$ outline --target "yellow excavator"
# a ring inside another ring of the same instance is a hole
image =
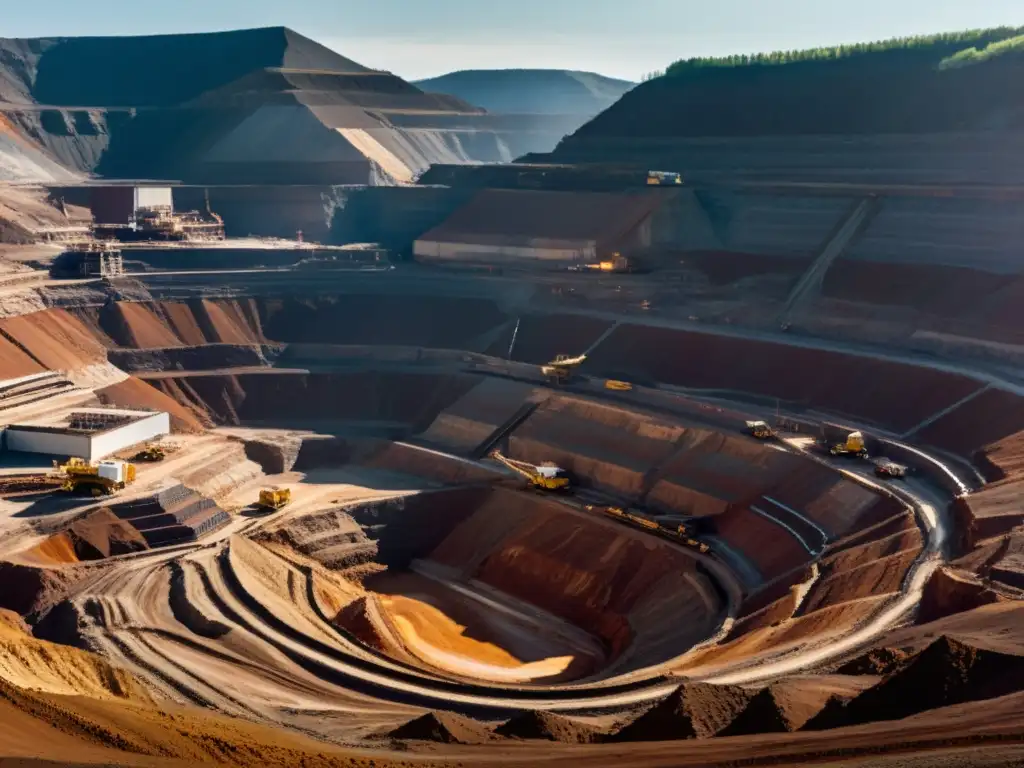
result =
[[[576,368],[586,361],[587,355],[581,355],[574,357],[570,357],[566,355],[560,354],[553,360],[541,367],[541,374],[552,383],[558,385],[562,385],[566,383],[571,379]]]
[[[844,443],[833,444],[829,449],[832,456],[837,456],[854,457],[864,459],[870,457],[866,448],[864,437],[860,431],[850,433]]]
[[[291,493],[289,488],[282,488],[274,487],[272,488],[262,489],[259,494],[258,506],[270,510],[277,511],[288,505],[291,501]]]
[[[526,478],[534,488],[549,491],[568,491],[571,485],[568,473],[563,469],[552,464],[535,465],[525,462],[514,460],[505,456],[499,451],[494,451],[490,454],[491,458]]]
[[[62,480],[61,490],[68,492],[88,492],[95,497],[112,494],[123,489],[136,480],[136,467],[133,463],[117,460],[103,461],[92,463],[80,458],[70,458],[64,465],[54,462],[54,468]]]

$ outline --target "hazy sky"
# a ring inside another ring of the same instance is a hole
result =
[[[1024,25],[1024,0],[176,0],[167,3],[132,0],[47,0],[43,2],[1,0],[0,35],[11,37],[68,35],[140,34],[203,31],[262,26],[289,26],[363,64],[414,79],[465,68],[544,67],[590,70],[630,79],[663,67],[675,59],[697,55],[739,53],[873,40],[888,37],[1009,24]]]

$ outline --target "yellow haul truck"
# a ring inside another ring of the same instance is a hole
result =
[[[869,457],[865,444],[864,436],[860,431],[850,433],[844,443],[833,444],[830,448],[830,454],[833,456],[840,456],[853,457],[865,459]]]
[[[291,501],[291,493],[289,488],[280,488],[274,487],[261,490],[259,496],[258,505],[263,508],[275,511],[279,510],[288,505]]]
[[[773,439],[775,436],[774,430],[764,421],[747,421],[745,424],[746,432],[755,438],[763,440]]]
[[[134,464],[124,461],[114,460],[91,463],[79,458],[70,458],[67,463],[60,465],[55,464],[55,468],[62,477],[62,490],[68,492],[88,492],[95,496],[109,495],[121,490],[136,480],[136,468]]]

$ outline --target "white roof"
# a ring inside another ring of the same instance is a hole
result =
[[[537,469],[539,475],[549,478],[554,478],[561,471],[559,467],[555,466],[538,466]]]

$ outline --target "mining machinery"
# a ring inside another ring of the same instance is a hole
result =
[[[844,457],[852,457],[866,459],[869,457],[865,444],[864,436],[860,431],[850,433],[844,443],[833,444],[829,449],[831,456]]]
[[[875,475],[882,478],[893,479],[904,479],[909,469],[905,466],[889,460],[883,460],[876,463],[874,471]]]
[[[682,544],[703,554],[707,554],[711,551],[708,545],[693,538],[691,529],[684,524],[666,525],[636,512],[618,507],[604,507],[604,513],[625,524],[640,528]],[[587,510],[593,510],[594,506],[588,506]]]
[[[769,440],[776,436],[774,430],[764,421],[759,420],[755,421],[745,421],[745,431],[754,438],[762,440]]]
[[[632,391],[633,387],[632,383],[624,381],[609,379],[605,381],[605,388],[614,391],[621,391],[625,392]]]
[[[259,494],[258,505],[263,508],[274,511],[280,510],[291,502],[291,493],[290,488],[282,488],[274,487],[272,488],[262,489]]]
[[[681,174],[676,172],[654,171],[649,171],[647,177],[647,186],[672,186],[681,185],[683,181]]]
[[[541,366],[541,374],[550,382],[557,385],[563,385],[569,382],[574,374],[576,368],[586,361],[587,355],[582,355],[571,357],[560,353],[556,358],[545,365]]]
[[[599,262],[585,265],[584,270],[614,274],[626,274],[634,271],[634,263],[629,257],[623,256],[620,252],[616,252],[609,255],[609,257]]]
[[[166,456],[166,452],[164,448],[157,444],[151,444],[146,446],[132,457],[132,461],[141,462],[158,462],[163,460]]]
[[[54,467],[62,480],[61,490],[68,492],[87,492],[94,496],[110,495],[124,489],[136,480],[136,467],[133,463],[117,460],[111,460],[92,463],[80,458],[71,458],[63,466],[54,462]]]
[[[552,464],[536,465],[511,459],[505,456],[499,451],[492,451],[490,457],[527,479],[533,488],[548,491],[568,491],[571,485],[568,473],[563,469]]]

